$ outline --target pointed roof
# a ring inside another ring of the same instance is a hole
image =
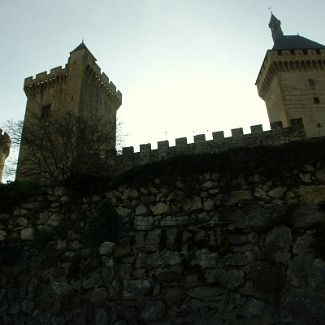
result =
[[[282,38],[277,40],[274,44],[273,49],[276,50],[281,50],[300,49],[325,49],[325,46],[321,44],[304,37],[297,35],[286,35]]]
[[[321,44],[308,39],[299,35],[284,35],[281,29],[281,21],[275,17],[272,12],[270,21],[269,26],[272,32],[272,35],[274,42],[273,50],[280,50],[303,49],[325,49],[325,46]]]
[[[90,51],[85,44],[83,40],[82,41],[74,50],[70,52],[70,54],[81,50],[85,50],[89,53],[87,54],[90,54],[95,61],[97,61],[96,59]]]
[[[269,27],[272,29],[277,28],[281,29],[281,22],[271,11],[271,16],[269,24]]]

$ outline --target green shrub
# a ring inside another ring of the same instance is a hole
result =
[[[109,200],[104,200],[93,217],[89,217],[85,225],[83,236],[86,244],[90,247],[95,247],[105,241],[109,241],[116,242],[121,238],[122,234],[122,228],[121,217],[116,211],[112,204]]]
[[[323,138],[295,141],[276,146],[264,145],[253,147],[238,147],[216,153],[183,155],[161,161],[151,163],[141,166],[136,167],[126,172],[116,179],[114,183],[119,184],[126,181],[149,180],[156,177],[163,177],[167,180],[174,180],[178,177],[201,174],[207,172],[217,172],[229,179],[234,178],[240,175],[249,176],[257,172],[263,176],[278,179],[287,179],[287,174],[308,164],[321,163],[325,164],[325,142]],[[286,181],[290,182],[296,182],[298,178],[294,177]]]
[[[7,184],[0,184],[0,212],[10,212],[21,203],[25,202],[34,196],[42,193],[41,188],[39,184],[32,182],[26,182],[14,181],[16,182],[11,182]]]
[[[65,180],[64,184],[65,188],[66,188],[72,192],[72,194],[76,194],[78,196],[88,196],[104,192],[106,190],[108,182],[111,178],[108,176],[99,176],[83,174],[73,174],[69,178]]]
[[[22,256],[22,248],[17,244],[19,243],[13,243],[6,240],[0,244],[0,264],[3,265],[13,265],[17,264],[20,260]]]
[[[54,240],[56,236],[55,237],[55,232],[53,229],[41,228],[34,227],[33,230],[34,238],[34,242],[35,246],[39,249],[42,249],[46,247],[49,242]]]
[[[310,247],[319,259],[320,258],[325,261],[325,228],[321,228],[319,229],[318,229],[312,234],[313,240]]]

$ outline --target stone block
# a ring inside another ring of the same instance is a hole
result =
[[[123,299],[139,301],[143,301],[144,297],[148,294],[151,288],[151,285],[149,280],[145,279],[140,279],[136,280],[124,280],[123,291]]]
[[[151,152],[151,145],[150,143],[148,144],[141,144],[140,147],[140,152],[143,153],[147,154]]]
[[[134,220],[134,227],[139,230],[148,230],[152,228],[154,224],[154,218],[151,216],[136,216]]]
[[[32,227],[27,227],[29,228],[22,229],[21,232],[21,239],[24,240],[33,240],[34,238],[34,232]]]
[[[224,139],[224,132],[222,131],[216,131],[218,132],[214,132],[212,133],[213,139],[213,141],[220,142],[218,141],[223,141]]]
[[[107,296],[107,292],[105,288],[95,288],[91,294],[90,298],[90,302],[94,304],[99,304],[99,305],[103,304]]]
[[[268,192],[268,194],[271,198],[276,199],[280,199],[284,194],[286,190],[286,188],[282,187],[277,187],[273,189]]]
[[[263,133],[263,128],[261,124],[257,125],[250,126],[251,132],[253,134],[259,134]]]
[[[242,137],[244,133],[243,134],[243,129],[241,128],[234,128],[236,129],[231,129],[232,137],[236,138],[238,137]]]
[[[105,242],[103,242],[100,246],[98,250],[99,250],[99,254],[102,255],[107,256],[111,256],[115,246],[115,244],[111,242],[107,241]]]
[[[230,198],[228,202],[229,205],[235,205],[242,202],[247,201],[252,199],[252,196],[250,191],[244,190],[239,190],[237,191],[233,191],[231,194]]]
[[[325,211],[321,211],[318,206],[317,204],[306,204],[304,205],[298,206],[297,208],[293,210],[292,214],[290,216],[289,220],[291,224],[294,228],[309,228],[315,226],[320,225],[325,223]]]
[[[166,214],[170,212],[170,206],[165,203],[160,202],[153,206],[151,206],[151,209],[154,215],[161,215]]]
[[[194,138],[194,143],[201,143],[206,141],[205,135],[203,134],[199,134],[201,135],[195,135]]]
[[[187,138],[185,137],[181,138],[179,138],[175,139],[175,145],[178,146],[186,146],[187,144]]]
[[[148,215],[150,212],[149,207],[143,204],[140,204],[140,205],[136,207],[135,214],[137,216],[141,216]]]

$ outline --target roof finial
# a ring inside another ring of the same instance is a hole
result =
[[[281,28],[281,21],[275,17],[271,10],[271,18],[269,24],[269,26],[272,32],[272,36],[275,44],[275,42],[276,42],[284,36],[282,31]]]

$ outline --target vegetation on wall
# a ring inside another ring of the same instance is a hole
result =
[[[61,113],[58,115],[52,113],[52,108],[48,106],[48,109],[40,114],[29,115],[27,128],[22,121],[14,122],[8,122],[6,128],[12,140],[13,146],[17,146],[22,145],[21,155],[18,168],[18,173],[19,177],[26,175],[31,179],[48,183],[58,183],[58,181],[63,181],[75,174],[99,175],[104,175],[108,174],[109,157],[112,157],[112,151],[115,146],[116,130],[109,123],[98,114],[89,115],[85,116],[73,114],[72,112]]]
[[[312,234],[313,240],[310,247],[317,257],[323,259],[325,262],[325,228],[323,225],[322,227],[318,229]]]
[[[315,162],[320,163],[325,163],[325,140],[322,138],[292,142],[277,146],[240,147],[217,153],[185,155],[174,158],[136,167],[117,178],[114,183],[122,183],[129,180],[146,179],[157,177],[161,177],[173,179],[179,176],[194,175],[206,172],[218,172],[226,177],[234,178],[240,175],[249,176],[253,174],[258,173],[267,177],[283,178],[289,171],[292,175],[292,171],[298,169],[307,164]]]
[[[110,200],[104,200],[98,208],[96,213],[92,217],[87,218],[84,229],[82,238],[88,246],[96,247],[97,246],[105,241],[110,241],[114,242],[118,241],[121,237],[122,233],[122,229],[121,216],[117,212]]]
[[[7,184],[0,184],[0,212],[8,212],[34,196],[41,194],[41,189],[40,185],[34,182],[21,182],[17,181],[15,182],[11,182]]]

